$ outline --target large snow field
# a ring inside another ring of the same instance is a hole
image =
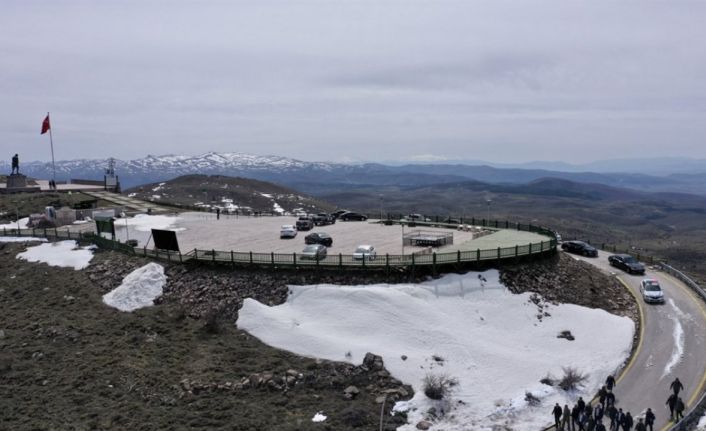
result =
[[[104,303],[120,310],[129,312],[137,309],[154,305],[154,300],[163,294],[163,287],[166,282],[166,277],[163,266],[153,262],[145,265],[133,271],[124,278],[121,285],[111,291],[103,296]]]
[[[16,257],[22,259],[32,262],[41,262],[46,263],[52,266],[68,267],[72,267],[76,270],[80,270],[86,268],[89,264],[93,256],[93,250],[96,246],[79,247],[76,241],[69,240],[50,243],[41,244],[36,246],[30,247],[24,252],[19,253]]]
[[[22,218],[15,222],[4,224],[0,224],[0,230],[6,229],[9,230],[14,229],[18,229],[18,225],[20,229],[26,229],[29,221],[29,217],[24,217],[26,218]]]
[[[291,286],[288,300],[282,305],[269,307],[251,299],[246,299],[240,312],[237,325],[270,345],[302,355],[359,364],[367,351],[383,356],[386,367],[393,376],[415,388],[413,400],[397,403],[395,409],[408,409],[409,424],[399,429],[411,431],[431,406],[446,410],[445,418],[435,423],[434,429],[453,431],[473,429],[490,429],[502,425],[514,430],[536,430],[550,423],[553,403],[572,404],[580,395],[590,399],[608,374],[614,373],[629,358],[635,326],[630,319],[613,315],[601,310],[566,304],[543,307],[550,315],[538,320],[538,307],[530,301],[530,294],[512,295],[499,281],[499,272],[492,270],[481,274],[488,281],[479,280],[479,273],[451,275],[419,284],[348,286],[325,285]],[[431,402],[422,391],[422,379],[429,373],[445,374],[458,380],[450,401],[442,405]],[[568,365],[590,375],[583,390],[567,393],[539,382],[548,374],[558,377]],[[531,408],[524,400],[527,390],[542,400],[541,405]],[[570,330],[575,337],[575,342],[556,337],[562,330]]]
[[[49,241],[45,238],[32,237],[28,237],[0,236],[0,242],[30,242],[34,241],[39,242],[46,242]]]

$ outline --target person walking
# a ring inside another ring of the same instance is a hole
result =
[[[602,421],[604,413],[604,412],[603,408],[601,404],[596,404],[595,408],[593,410],[593,415],[596,422]]]
[[[683,386],[678,377],[670,384],[670,389],[672,389],[673,393],[678,396],[681,389],[682,391],[683,387]]]
[[[613,431],[618,431],[625,419],[625,415],[621,408],[619,408],[615,419],[615,426]]]
[[[677,400],[677,395],[673,394],[671,394],[667,400],[665,404],[669,407],[670,411],[670,419],[671,421],[674,417],[674,411],[676,406]]]
[[[605,426],[602,421],[596,424],[595,431],[607,431]]]
[[[605,385],[607,390],[610,391],[612,391],[613,387],[617,384],[613,375],[609,375],[606,379]]]
[[[606,398],[606,405],[610,406],[614,406],[615,402],[615,394],[611,391],[607,391]]]
[[[221,213],[220,207],[217,207],[216,210],[217,220],[221,219],[220,218],[220,211]]]
[[[611,405],[607,408],[606,413],[607,417],[611,420],[609,426],[611,431],[615,431],[617,419],[618,411],[614,405]]]
[[[562,414],[562,409],[558,403],[556,403],[555,406],[552,411],[555,419],[555,426],[558,431],[560,428],[560,421]]]
[[[608,390],[607,392],[606,385],[602,386],[598,393],[599,401],[604,410],[606,406],[606,401]]]
[[[572,423],[571,421],[572,426],[571,431],[575,431],[579,424],[579,409],[577,404],[575,404],[572,409],[571,413]]]
[[[622,425],[623,427],[623,431],[631,431],[632,428],[634,423],[633,418],[630,412],[629,413],[628,411],[624,417]]]
[[[564,430],[569,431],[569,429],[571,425],[571,411],[568,406],[568,405],[565,404],[562,415],[561,429]]]
[[[684,403],[681,397],[678,397],[677,399],[675,408],[676,414],[675,422],[677,422],[684,417],[683,414],[685,407]]]
[[[643,424],[643,418],[639,418],[638,421],[638,422],[635,427],[635,431],[646,431],[646,426],[644,422]]]
[[[646,413],[645,416],[645,423],[646,427],[649,427],[649,431],[654,431],[653,428],[656,418],[654,414],[651,409],[652,408],[648,408]]]
[[[577,404],[578,406],[580,411],[584,411],[586,404],[582,397],[579,397],[578,402],[577,400]]]
[[[586,427],[586,431],[595,431],[595,421],[591,415],[589,415],[587,416]]]

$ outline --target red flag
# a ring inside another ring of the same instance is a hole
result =
[[[50,122],[49,115],[47,115],[42,124],[41,134],[45,134],[46,132],[50,130]]]

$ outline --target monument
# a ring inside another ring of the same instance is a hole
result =
[[[12,158],[12,169],[11,173],[7,178],[7,182],[6,189],[19,189],[27,187],[27,180],[25,175],[20,174],[19,167],[19,158],[17,153]]]

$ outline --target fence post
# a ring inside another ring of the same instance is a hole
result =
[[[476,224],[475,219],[473,216],[471,220],[471,225],[475,225]]]
[[[146,246],[144,246],[143,251],[143,256],[146,257],[147,255],[146,250]]]
[[[543,248],[544,241],[540,242],[540,252],[543,252],[544,250],[544,246]]]
[[[32,236],[36,236],[35,229],[36,228],[32,227]],[[21,236],[21,231],[22,230],[18,229],[18,233],[19,235],[17,236]]]
[[[389,253],[386,253],[386,267],[389,271]]]
[[[509,228],[509,221],[506,220],[505,223],[505,227],[506,229]]]
[[[70,232],[70,231],[67,227],[66,232],[67,230],[67,235],[68,239],[71,239]]]
[[[529,253],[527,254],[532,254],[532,244],[530,241],[529,246]]]
[[[215,254],[215,249],[212,249],[212,262],[215,262],[215,258],[216,252]]]
[[[44,228],[44,237],[47,238],[48,238],[47,234],[47,230],[48,229]]]
[[[498,247],[497,252],[497,259],[500,260],[501,256],[501,249],[502,248]]]
[[[480,261],[480,248],[478,248],[476,252],[476,261]]]
[[[251,266],[253,263],[253,253],[251,250],[249,253],[249,262]]]
[[[168,261],[171,262],[171,253],[168,249],[167,252]]]
[[[3,236],[7,236],[6,232],[6,228],[4,226],[3,228]]]
[[[457,250],[457,263],[460,264],[461,262],[461,251],[459,250]]]
[[[179,250],[179,262],[182,263],[183,263],[183,259],[182,254]]]
[[[516,243],[515,248],[515,257],[518,257],[519,253],[519,247]]]
[[[339,253],[339,267],[342,267],[343,266],[342,261],[342,255],[343,254]]]
[[[293,264],[296,269],[296,262],[297,264],[296,257],[296,252],[293,252]]]
[[[412,260],[411,258],[412,262],[412,266],[414,269],[415,263],[415,255],[413,252],[411,255]]]
[[[433,272],[436,273],[436,252],[433,252],[432,255],[432,260]]]
[[[273,268],[275,265],[274,252],[271,252],[271,261]]]
[[[198,252],[197,248],[194,248],[194,256],[197,261],[198,259]]]

